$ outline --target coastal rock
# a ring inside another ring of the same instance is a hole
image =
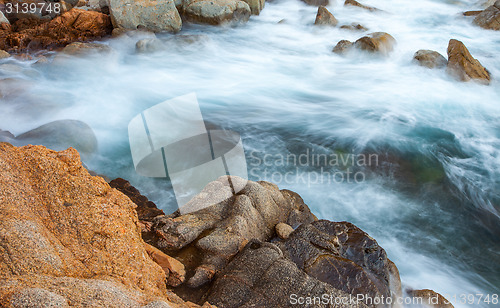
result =
[[[319,6],[314,25],[321,25],[336,26],[338,23],[337,19],[328,10],[323,6]]]
[[[237,0],[186,0],[183,5],[183,15],[188,21],[192,22],[205,24],[218,25],[229,22],[247,22],[251,14],[250,6],[245,2]]]
[[[152,53],[160,51],[165,50],[166,47],[164,43],[160,40],[156,38],[146,38],[139,40],[136,44],[136,52],[139,53]]]
[[[420,65],[429,68],[442,68],[447,66],[447,59],[439,53],[435,51],[429,50],[420,50],[416,52],[414,56],[414,60]]]
[[[140,193],[138,189],[131,185],[129,181],[121,178],[117,178],[108,183],[110,186],[118,190],[130,198],[137,206],[136,210],[140,221],[152,221],[156,217],[161,215],[165,215],[163,211],[157,208],[157,206],[145,196]]]
[[[182,24],[181,18],[173,0],[155,0],[151,1],[147,0],[109,0],[109,6],[112,23],[115,28],[133,29],[134,30],[141,26],[154,32],[160,32],[165,31],[174,33],[180,31]]]
[[[265,0],[242,0],[248,4],[251,10],[251,14],[255,15],[259,15],[260,13],[264,8],[265,4]]]
[[[207,208],[181,216],[177,214],[156,218],[152,228],[157,237],[154,246],[160,248],[168,254],[175,257],[185,264],[187,271],[193,273],[187,284],[191,287],[198,287],[212,280],[214,275],[223,269],[230,259],[236,255],[251,239],[258,239],[264,241],[270,240],[275,235],[275,227],[280,221],[293,226],[317,220],[297,194],[286,190],[279,190],[276,185],[266,182],[256,182],[248,181],[246,187],[236,195],[232,196],[225,177],[209,184],[200,194],[201,198],[207,198],[211,196],[229,191],[229,199]],[[199,260],[193,260],[192,255],[200,255]],[[242,179],[231,177],[233,183]],[[195,197],[191,202],[197,202]]]
[[[320,220],[307,224],[301,225],[291,234],[289,238],[278,245],[283,252],[284,256],[293,261],[299,268],[309,275],[351,295],[363,294],[372,298],[384,296],[386,298],[391,296],[391,289],[400,289],[400,281],[395,280],[395,286],[391,287],[391,265],[385,251],[378,245],[376,241],[360,229],[348,222],[333,222],[325,220]]]
[[[448,47],[448,61],[447,70],[450,75],[461,81],[466,81],[475,80],[489,85],[490,79],[490,73],[483,67],[479,61],[472,57],[472,56],[464,44],[456,39],[450,39]]]
[[[384,55],[388,55],[394,48],[396,41],[390,34],[383,32],[375,32],[363,37],[359,39],[353,44],[355,48],[373,53],[376,53]]]
[[[158,249],[148,244],[145,244],[145,248],[149,256],[163,269],[166,274],[168,278],[167,284],[174,287],[179,285],[183,283],[185,279],[185,268],[183,264],[175,259],[165,254]]]
[[[109,53],[113,50],[107,45],[94,43],[86,43],[77,42],[67,45],[62,51],[64,54],[76,56],[83,56],[95,54],[100,54]]]
[[[408,296],[416,298],[421,298],[423,303],[425,307],[434,308],[454,308],[454,306],[444,297],[440,294],[432,290],[426,289],[421,290],[411,290],[407,291]]]
[[[356,31],[368,31],[368,28],[367,28],[360,24],[356,23],[352,23],[349,25],[342,25],[340,28],[342,29]]]
[[[81,154],[83,158],[92,155],[97,149],[97,140],[95,135],[90,126],[83,122],[75,120],[58,120],[46,124],[19,135],[15,139],[15,143],[19,145],[33,144],[36,145],[43,145],[52,149],[53,150],[62,150],[71,147],[76,148]]]
[[[374,7],[364,5],[355,0],[346,0],[344,3],[345,6],[353,6],[360,7],[360,8],[374,12],[375,11],[380,11],[380,10]]]
[[[4,59],[10,57],[10,54],[7,52],[3,50],[0,50],[0,59]]]
[[[470,16],[476,16],[483,12],[484,11],[465,11],[467,12],[463,12],[463,16],[469,17]]]
[[[352,48],[353,44],[351,41],[346,40],[342,40],[337,43],[337,45],[333,48],[332,52],[336,53],[341,55],[346,53]]]
[[[0,238],[2,245],[0,252],[0,306],[7,307],[48,302],[64,305],[66,301],[73,306],[86,307],[138,307],[159,299],[182,308],[188,306],[165,288],[166,275],[162,268],[149,257],[140,236],[135,206],[127,197],[109,186],[102,178],[91,176],[81,163],[78,153],[72,148],[57,153],[42,146],[27,146],[18,148],[6,143],[0,143]]]
[[[33,51],[41,49],[52,49],[65,46],[76,41],[87,41],[93,39],[100,38],[111,33],[112,28],[109,16],[96,12],[77,9],[72,9],[49,21],[26,19],[21,19],[14,23],[12,28],[17,30],[14,33],[12,30],[6,31],[0,31],[0,49],[17,52],[26,51]]]
[[[9,30],[11,27],[10,22],[0,10],[0,31],[3,30]]]
[[[294,230],[290,225],[283,223],[278,223],[275,228],[277,234],[279,238],[284,239],[288,239],[290,235]]]
[[[207,298],[209,302],[219,307],[231,308],[246,307],[260,307],[264,308],[285,307],[290,307],[298,303],[298,297],[307,297],[308,299],[303,298],[304,306],[311,307],[363,308],[368,307],[361,302],[357,305],[339,303],[335,303],[335,299],[349,299],[349,294],[315,278],[308,275],[297,267],[295,263],[285,257],[280,249],[276,245],[255,240],[251,240],[246,246],[231,262],[218,277],[210,291]],[[324,294],[328,294],[328,299],[333,300],[328,304],[322,304],[318,302],[312,302],[315,297],[320,298]]]
[[[309,5],[314,6],[325,6],[329,5],[329,0],[301,0],[304,2]]]
[[[475,24],[483,28],[487,29],[496,30],[500,30],[500,0],[498,0],[492,5],[478,15],[476,17],[473,22]]]

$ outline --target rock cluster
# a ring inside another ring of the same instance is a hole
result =
[[[349,51],[353,48],[360,50],[378,54],[386,56],[393,51],[396,41],[390,34],[383,32],[376,32],[367,35],[359,39],[353,43],[347,40],[340,40],[332,51],[339,54],[343,54]]]

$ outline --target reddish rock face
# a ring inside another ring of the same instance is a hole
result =
[[[73,9],[49,21],[32,18],[20,19],[13,23],[9,29],[0,30],[0,48],[12,52],[20,52],[33,51],[43,49],[52,49],[64,46],[72,42],[79,41],[85,41],[102,37],[111,33],[112,28],[109,16],[98,12],[81,10],[82,9]]]

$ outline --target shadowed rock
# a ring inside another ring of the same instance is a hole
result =
[[[463,43],[457,40],[452,39],[449,41],[448,52],[448,59],[447,72],[453,77],[461,81],[466,81],[475,80],[482,83],[489,84],[490,80],[490,74],[481,64],[477,59],[473,58],[469,51]]]
[[[285,190],[280,191],[276,185],[266,182],[253,182],[249,181],[244,189],[234,196],[229,192],[229,199],[207,208],[181,216],[171,216],[157,217],[152,229],[157,235],[156,246],[179,258],[187,267],[188,273],[194,272],[187,282],[189,286],[196,287],[211,281],[214,275],[219,271],[253,238],[268,242],[275,234],[275,226],[282,221],[292,226],[311,221],[316,219],[302,199],[295,193]],[[209,197],[215,194],[224,193],[224,186],[228,182],[221,179],[208,185],[200,195]],[[186,251],[191,251],[188,256],[200,255],[200,260],[191,262],[183,257]],[[233,181],[238,179],[232,176]],[[192,253],[193,249],[197,253]]]
[[[333,222],[325,220],[320,220],[307,224],[301,225],[292,233],[288,239],[278,244],[286,257],[291,260],[302,270],[307,274],[338,289],[354,296],[362,294],[372,298],[382,297],[400,296],[400,294],[391,294],[391,290],[400,290],[401,286],[398,275],[394,275],[391,282],[392,265],[384,250],[378,245],[376,241],[360,229],[348,222]]]
[[[357,31],[368,31],[368,28],[367,28],[360,24],[356,23],[353,23],[349,25],[343,25],[340,27],[341,29]]]
[[[362,308],[367,307],[362,302],[358,304],[342,303],[335,304],[335,298],[341,298],[349,299],[349,294],[335,288],[308,275],[297,267],[295,263],[286,258],[278,247],[274,244],[253,240],[232,261],[218,277],[208,295],[207,300],[218,307],[232,308],[247,307],[295,307],[293,300],[299,297],[308,297],[312,300],[305,306],[312,307]],[[319,300],[324,294],[333,299],[331,303],[323,303]],[[316,302],[311,301],[316,297]]]
[[[314,25],[329,26],[333,26],[335,27],[338,23],[337,19],[323,6],[319,6]]]
[[[414,56],[414,60],[421,66],[423,66],[429,68],[442,68],[447,66],[447,59],[439,53],[435,51],[429,50],[420,50],[416,52]]]

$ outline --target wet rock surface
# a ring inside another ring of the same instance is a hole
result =
[[[188,0],[183,3],[183,17],[191,22],[198,23],[216,25],[227,23],[242,23],[247,22],[251,14],[251,8],[246,2],[237,0],[215,0],[211,1],[207,0]]]
[[[485,84],[489,84],[491,78],[489,72],[483,67],[479,61],[472,56],[464,44],[457,40],[453,39],[449,41],[448,52],[448,57],[447,72],[453,77],[461,81],[467,81],[474,80]]]
[[[421,66],[423,66],[429,68],[442,68],[447,66],[447,59],[439,53],[435,51],[429,50],[420,50],[416,52],[414,56],[414,60]]]
[[[325,6],[319,6],[314,25],[327,26],[336,26],[338,23],[337,19],[334,17],[332,13],[327,10]]]
[[[500,30],[500,0],[497,0],[494,4],[490,6],[485,10],[478,14],[474,20],[473,23],[483,28],[487,29],[496,30]]]

